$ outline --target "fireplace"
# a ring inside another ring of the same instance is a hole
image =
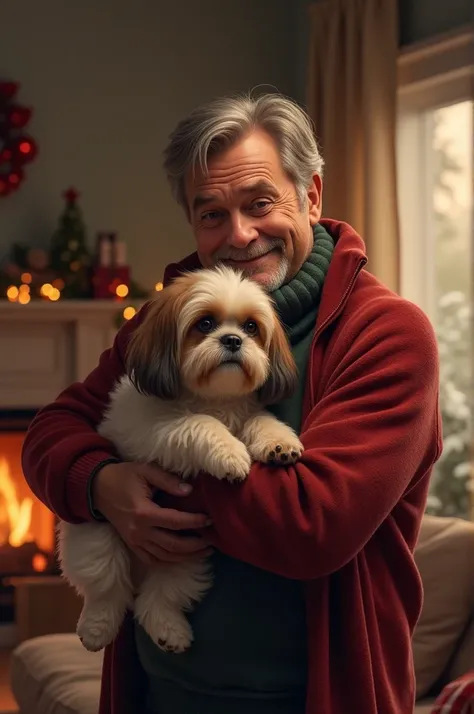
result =
[[[112,346],[116,333],[117,304],[112,300],[62,300],[55,302],[33,301],[26,306],[0,299],[0,333],[2,337],[2,349],[0,356],[0,647],[11,646],[17,641],[49,632],[73,631],[80,611],[80,599],[60,576],[54,556],[54,517],[33,495],[24,480],[21,467],[20,455],[25,432],[37,408],[50,403],[73,382],[82,381],[96,366],[103,351]]]
[[[21,450],[27,427],[34,415],[36,410],[0,410],[0,625],[14,622],[13,588],[8,585],[8,579],[13,576],[39,576],[58,572],[55,557],[55,517],[32,493],[24,478],[21,466]]]

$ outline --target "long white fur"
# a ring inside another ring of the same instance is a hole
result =
[[[210,380],[207,395],[185,391],[182,398],[173,401],[163,400],[140,393],[127,375],[123,377],[110,395],[110,403],[98,432],[113,442],[123,460],[158,464],[165,470],[191,477],[203,472],[220,479],[240,482],[247,476],[253,460],[267,462],[278,458],[278,451],[287,455],[287,465],[297,460],[304,449],[294,431],[263,409],[255,394],[239,393],[240,369],[234,365],[216,370],[216,379]],[[127,609],[133,610],[135,617],[156,644],[167,651],[182,652],[192,644],[193,634],[185,613],[200,601],[213,582],[207,561],[195,560],[180,564],[157,564],[151,567],[135,596],[131,579],[129,550],[109,523],[91,523],[76,525],[60,522],[59,527],[58,553],[63,574],[84,598],[84,605],[76,630],[86,649],[99,651],[116,637]],[[202,271],[180,317],[180,335],[185,334],[192,324],[192,301],[202,304],[216,301],[225,308],[229,318],[215,333],[203,340],[188,357],[192,377],[211,361],[218,366],[223,353],[216,348],[216,340],[222,332],[240,330],[247,365],[253,366],[256,390],[270,370],[268,354],[274,330],[274,316],[270,300],[259,287],[228,270]],[[270,323],[266,325],[268,338],[261,347],[247,337],[231,318],[233,312],[247,302],[262,313]],[[184,357],[181,366],[185,373],[186,361]]]

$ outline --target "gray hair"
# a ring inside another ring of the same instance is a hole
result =
[[[270,135],[278,147],[283,168],[294,184],[302,207],[314,173],[322,176],[324,161],[319,151],[311,120],[305,111],[294,101],[280,94],[268,93],[254,98],[249,94],[216,99],[195,109],[191,114],[180,122],[172,133],[164,153],[164,167],[175,199],[188,212],[185,190],[185,179],[189,170],[201,169],[206,175],[208,158],[228,148],[251,130],[260,128]]]

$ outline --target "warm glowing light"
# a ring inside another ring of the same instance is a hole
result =
[[[52,288],[49,292],[48,296],[49,300],[53,301],[57,301],[60,297],[60,292],[57,288],[53,287]]]
[[[136,309],[132,306],[127,306],[123,311],[123,317],[127,320],[133,318],[136,313]]]
[[[19,303],[25,305],[29,303],[31,299],[29,293],[24,291],[19,293],[18,300]]]
[[[25,284],[21,284],[19,288],[19,290],[20,294],[24,293],[28,294],[30,293],[30,289],[29,285]]]
[[[19,293],[18,287],[14,286],[9,286],[7,289],[6,293],[7,297],[10,301],[16,301],[18,297]]]
[[[123,298],[127,296],[129,292],[129,288],[124,284],[120,284],[116,287],[115,291],[117,296]]]
[[[43,572],[47,569],[48,565],[48,561],[45,555],[40,553],[36,553],[32,559],[32,566],[35,572]]]
[[[60,291],[63,289],[64,289],[65,283],[63,282],[65,281],[60,278],[58,278],[53,281],[52,285]]]
[[[161,282],[157,282],[155,286],[155,291],[159,291],[163,290],[163,283]]]
[[[11,475],[8,463],[4,457],[0,457],[0,499],[2,502],[2,507],[0,510],[0,526],[7,526],[7,537],[2,537],[3,528],[0,529],[0,545],[8,544],[14,547],[18,547],[27,542],[31,542],[33,539],[30,532],[31,516],[33,504],[33,499],[26,497],[20,501],[17,496],[16,490],[13,479]]]
[[[30,284],[32,281],[32,277],[30,273],[29,273],[26,272],[21,275],[21,280],[23,283]]]
[[[40,293],[42,296],[49,297],[50,294],[52,290],[54,290],[53,286],[49,283],[48,283],[41,285]]]

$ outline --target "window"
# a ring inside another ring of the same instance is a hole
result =
[[[472,418],[474,413],[474,336],[472,332],[474,289],[473,217],[474,213],[473,139],[474,135],[473,69],[462,49],[471,50],[474,39],[468,32],[406,54],[400,59],[399,121],[398,144],[400,214],[402,247],[401,293],[420,305],[431,319],[437,335],[440,353],[441,379],[440,390],[444,440],[444,451],[432,477],[428,511],[434,514],[474,518],[474,484],[471,447],[473,440]]]

